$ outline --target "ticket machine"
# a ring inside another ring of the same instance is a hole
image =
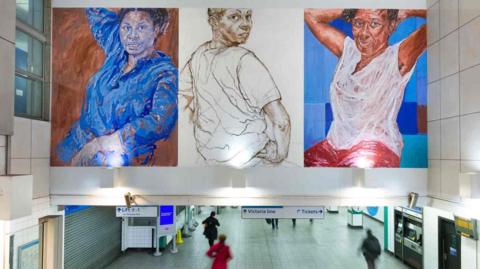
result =
[[[401,260],[403,260],[403,212],[401,208],[396,208],[395,211],[394,217],[395,233],[394,248],[394,252],[395,256]]]
[[[423,267],[422,259],[423,261],[423,215],[421,209],[413,209],[401,207],[397,207],[395,210],[395,217],[394,221],[395,225],[395,239],[394,250],[395,256],[411,267],[411,268],[420,269]]]

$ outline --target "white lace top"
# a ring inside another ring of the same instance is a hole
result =
[[[403,141],[396,122],[397,116],[402,103],[405,88],[413,72],[415,66],[406,74],[401,76],[398,65],[398,52],[400,43],[390,46],[361,70],[354,73],[356,66],[361,59],[361,55],[354,41],[349,37],[345,37],[343,53],[338,63],[330,88],[330,94],[333,113],[333,121],[327,136],[328,141],[337,149],[348,149],[362,141],[376,141],[381,142],[400,157],[403,147]]]

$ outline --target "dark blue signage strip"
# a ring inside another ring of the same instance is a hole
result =
[[[66,206],[64,207],[65,211],[65,215],[69,215],[89,208],[92,206]]]
[[[242,208],[283,208],[283,206],[242,206]]]

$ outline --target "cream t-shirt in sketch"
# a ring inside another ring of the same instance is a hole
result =
[[[262,109],[266,104],[281,98],[280,93],[268,70],[252,51],[239,46],[210,49],[210,42],[206,42],[194,52],[182,71],[179,91],[180,95],[194,98],[189,108],[194,112],[193,116],[194,132],[197,150],[208,164],[228,164],[239,168],[254,165],[262,161],[254,156],[264,148],[269,139],[265,115]]]

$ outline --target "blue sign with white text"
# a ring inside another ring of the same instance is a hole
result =
[[[160,225],[170,225],[174,224],[174,206],[172,205],[169,205],[165,206],[161,206],[159,207]]]

